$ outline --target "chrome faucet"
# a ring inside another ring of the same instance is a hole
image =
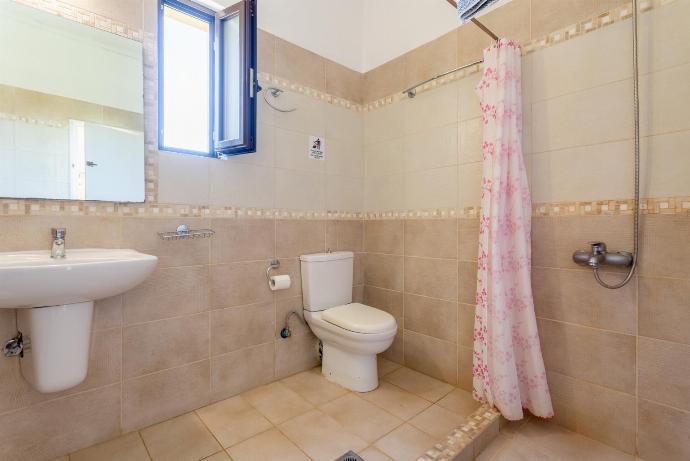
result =
[[[51,230],[53,239],[51,251],[51,258],[58,259],[65,258],[66,254],[65,249],[65,244],[66,228],[52,228]]]

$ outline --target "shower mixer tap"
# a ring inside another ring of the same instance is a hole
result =
[[[589,266],[596,270],[603,265],[607,265],[628,267],[632,265],[634,259],[632,254],[624,251],[616,252],[608,252],[605,242],[592,241],[594,242],[588,242],[591,248],[589,252],[581,250],[578,250],[573,253],[573,261],[578,264]]]

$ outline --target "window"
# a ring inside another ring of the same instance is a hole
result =
[[[203,156],[219,157],[254,152],[256,143],[256,92],[260,90],[256,77],[256,0],[244,0],[220,12],[214,12],[194,3],[180,0],[160,0],[159,21],[159,148],[163,150]]]

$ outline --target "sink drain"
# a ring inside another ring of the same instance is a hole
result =
[[[365,461],[365,460],[354,452],[352,451],[348,451],[348,452],[341,456],[336,459],[335,461]]]

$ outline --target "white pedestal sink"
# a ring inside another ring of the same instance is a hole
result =
[[[75,386],[85,379],[87,372],[94,301],[123,293],[138,285],[151,274],[157,263],[157,257],[130,250],[108,249],[74,249],[68,251],[65,259],[50,259],[50,251],[37,251],[0,253],[0,308],[18,308],[17,324],[25,339],[30,339],[31,346],[20,360],[22,374],[37,390],[44,393],[57,392]]]

